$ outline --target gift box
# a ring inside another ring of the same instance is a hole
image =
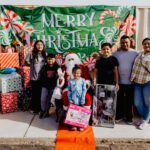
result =
[[[70,104],[67,112],[66,118],[64,122],[66,124],[68,124],[79,127],[84,128],[88,126],[89,121],[91,114],[91,109],[90,109],[83,107],[78,106],[73,104]]]
[[[25,66],[17,68],[17,73],[19,73],[21,75],[22,79],[23,87],[26,88],[30,87],[30,67]]]
[[[13,92],[11,93],[0,93],[0,100],[1,112],[3,113],[7,113],[14,112],[18,111],[18,92]]]
[[[18,53],[0,53],[0,69],[12,67],[19,67],[19,58]]]
[[[32,51],[33,47],[29,46],[31,47],[27,46],[20,46],[18,52],[19,50],[19,58],[20,66],[24,66],[25,65],[25,61],[26,55]]]
[[[2,93],[6,93],[16,91],[21,91],[22,89],[22,84],[21,77],[18,73],[14,72],[10,74],[0,74],[0,92]]]

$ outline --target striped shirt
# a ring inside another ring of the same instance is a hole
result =
[[[134,81],[135,83],[144,84],[148,82],[149,80],[150,82],[150,55],[149,53],[145,54],[143,53],[145,52],[141,52],[136,58],[134,63],[131,75],[131,81]]]

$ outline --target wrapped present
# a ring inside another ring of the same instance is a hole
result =
[[[2,93],[6,93],[16,91],[21,91],[22,89],[22,84],[21,77],[18,73],[14,72],[10,74],[0,74],[0,92]]]
[[[26,88],[30,87],[30,67],[26,66],[21,67],[17,68],[17,72],[21,75],[23,84],[23,87]]]
[[[18,111],[18,92],[13,92],[11,93],[1,93],[0,96],[0,104],[2,113],[7,113],[14,112]]]
[[[64,123],[69,124],[75,126],[84,128],[88,126],[89,121],[91,114],[91,109],[90,109],[83,107],[78,106],[73,104],[70,104],[67,112],[66,118],[64,122]]]
[[[27,46],[20,46],[19,49],[19,58],[20,66],[24,66],[25,62],[26,55],[32,51],[33,47],[29,46],[31,47]]]
[[[0,53],[0,69],[12,67],[19,67],[19,58],[18,53]]]

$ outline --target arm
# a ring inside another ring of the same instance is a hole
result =
[[[28,53],[26,56],[25,60],[25,64],[26,66],[30,66],[31,61],[30,63],[31,57],[31,53]]]
[[[142,64],[149,73],[150,71],[150,56],[146,56],[146,58],[142,57],[144,58],[141,58],[141,62]]]
[[[84,105],[85,103],[85,96],[87,91],[86,87],[86,83],[84,79],[83,81],[82,88],[82,94],[80,102],[81,105]]]
[[[97,73],[97,69],[95,67],[92,80],[93,82],[94,87],[96,85]]]
[[[72,96],[71,83],[69,79],[68,86],[68,100],[69,102],[73,102],[72,97]]]
[[[119,78],[118,67],[116,65],[114,68],[114,73],[115,83],[116,89],[118,92],[119,88]]]

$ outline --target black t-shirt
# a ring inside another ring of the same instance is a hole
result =
[[[51,68],[49,65],[44,65],[40,73],[40,78],[42,82],[42,86],[47,88],[50,89],[54,89],[56,86],[58,74],[57,76],[57,70],[59,66],[55,63],[54,64]]]
[[[111,57],[105,58],[101,57],[100,59],[96,61],[96,66],[95,66],[97,70],[97,83],[100,84],[112,84],[116,83],[114,81],[114,67],[119,66],[118,60],[113,56],[109,56]]]

